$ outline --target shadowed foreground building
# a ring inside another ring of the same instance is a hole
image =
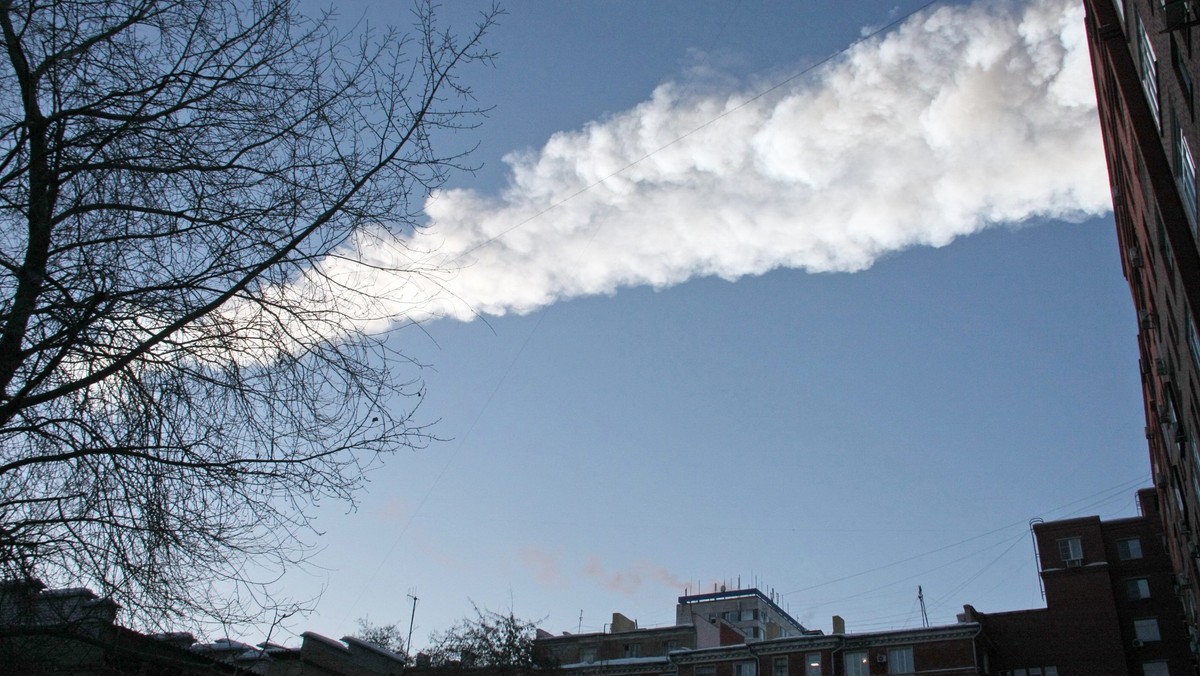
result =
[[[1200,313],[1200,251],[1197,246],[1200,221],[1197,199],[1196,154],[1200,149],[1195,90],[1200,68],[1200,45],[1196,45],[1200,2],[1189,0],[1084,0],[1087,32],[1123,267],[1136,312],[1147,438],[1154,482],[1161,501],[1167,547],[1177,577],[1175,581],[1191,633],[1192,652],[1199,652],[1197,599],[1200,592],[1200,455],[1196,442],[1200,429],[1200,336],[1196,324]]]
[[[113,675],[135,674],[139,676],[202,676],[242,673],[236,666],[189,650],[193,640],[186,634],[149,636],[115,624],[118,608],[110,599],[99,598],[90,590],[77,588],[48,590],[38,580],[0,583],[0,674],[78,676],[98,674]]]

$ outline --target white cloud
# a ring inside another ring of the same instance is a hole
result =
[[[567,297],[609,293],[630,285],[668,286],[704,274],[734,279],[784,266],[814,272],[863,270],[885,255],[915,246],[942,246],[992,225],[1042,217],[1073,219],[1106,212],[1110,205],[1080,4],[1077,0],[1001,3],[985,0],[970,6],[943,7],[917,15],[886,35],[859,44],[834,63],[756,99],[756,89],[694,95],[685,84],[665,83],[643,104],[579,130],[554,134],[541,149],[510,154],[511,184],[500,196],[450,189],[427,201],[430,226],[409,244],[430,253],[417,263],[423,270],[448,265],[452,273],[397,278],[381,272],[345,269],[357,288],[387,291],[372,310],[402,321],[528,312]],[[363,246],[367,259],[385,266],[413,267],[391,249]]]

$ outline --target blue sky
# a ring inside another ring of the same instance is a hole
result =
[[[500,59],[467,74],[481,104],[495,107],[480,129],[447,143],[478,142],[479,172],[455,176],[429,208],[431,238],[444,242],[449,256],[502,230],[449,285],[467,307],[439,305],[445,317],[392,333],[389,344],[422,364],[428,392],[420,413],[445,440],[424,451],[399,453],[376,472],[357,512],[325,507],[317,568],[284,579],[297,596],[324,590],[316,612],[290,626],[340,638],[361,618],[407,626],[410,592],[419,597],[414,645],[480,606],[533,619],[549,631],[601,630],[616,610],[649,625],[671,623],[676,596],[721,581],[761,582],[807,626],[829,631],[831,614],[843,615],[851,631],[918,625],[916,586],[923,585],[932,623],[952,622],[965,602],[985,612],[1040,606],[1028,519],[1133,515],[1134,490],[1148,482],[1133,311],[1120,269],[1087,70],[1077,62],[1080,32],[1063,31],[1066,2],[941,3],[827,65],[793,76],[924,2],[641,2],[581,0],[569,3],[511,2],[490,40]],[[397,4],[341,4],[342,15],[395,24],[407,20]],[[467,0],[442,9],[447,22],[461,25],[483,6]],[[569,201],[564,196],[649,153],[650,157]]]

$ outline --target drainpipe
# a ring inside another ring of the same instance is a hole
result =
[[[838,674],[837,659],[838,654],[844,650],[846,639],[844,634],[839,634],[838,639],[839,645],[834,648],[831,652],[831,666],[830,675]]]

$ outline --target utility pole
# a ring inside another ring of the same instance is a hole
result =
[[[410,655],[412,635],[415,619],[415,612],[418,599],[416,596],[411,593],[407,595],[412,601],[412,610],[410,618],[410,624],[405,651],[406,664],[411,660]]]

